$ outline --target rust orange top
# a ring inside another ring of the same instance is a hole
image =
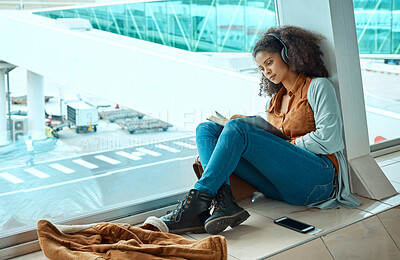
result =
[[[288,94],[290,98],[289,100],[287,113],[281,113],[280,110],[282,102],[282,97],[286,94],[286,90],[283,86],[276,95],[272,97],[269,107],[266,111],[268,114],[268,121],[277,128],[279,129],[291,138],[290,142],[295,145],[295,139],[308,133],[316,130],[314,117],[314,113],[307,99],[307,94],[312,78],[304,75],[300,74],[295,81],[293,89]],[[333,153],[326,155],[332,162],[335,168],[335,175],[337,177],[339,165],[337,158]]]

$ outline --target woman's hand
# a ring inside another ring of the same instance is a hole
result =
[[[232,116],[231,116],[230,120],[240,118],[246,117],[248,116],[236,114]]]

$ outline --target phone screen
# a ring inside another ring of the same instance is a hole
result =
[[[282,218],[277,219],[274,221],[275,223],[303,233],[310,231],[314,229],[316,229],[312,226],[286,217],[282,217]]]

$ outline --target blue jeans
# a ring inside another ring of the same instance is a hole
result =
[[[196,132],[196,141],[200,158],[204,171],[201,179],[196,182],[194,188],[203,192],[215,195],[220,187],[225,183],[229,183],[229,176],[233,173],[254,186],[267,197],[288,202],[294,205],[306,205],[325,200],[330,196],[333,190],[333,184],[335,169],[331,161],[325,155],[317,155],[290,143],[268,132],[246,123],[236,120],[230,120],[224,127],[212,122],[204,122],[198,125]]]

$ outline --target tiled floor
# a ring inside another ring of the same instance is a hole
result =
[[[250,212],[251,217],[240,226],[233,229],[229,228],[221,234],[227,239],[229,259],[258,259],[270,256],[272,260],[283,259],[400,259],[400,194],[379,202],[358,196],[364,203],[357,209],[349,209],[343,208],[332,210],[324,210],[312,209],[300,206],[292,206],[282,202],[268,199],[261,197],[253,204],[249,199],[239,203]],[[400,191],[400,151],[392,154],[380,157],[376,160],[398,192]],[[301,234],[274,224],[272,220],[281,216],[287,216],[314,225],[323,231],[313,235]],[[37,252],[32,254],[16,258],[20,260],[26,259],[35,260],[46,259],[42,252]],[[198,240],[206,237],[206,234],[188,234],[185,238]]]

